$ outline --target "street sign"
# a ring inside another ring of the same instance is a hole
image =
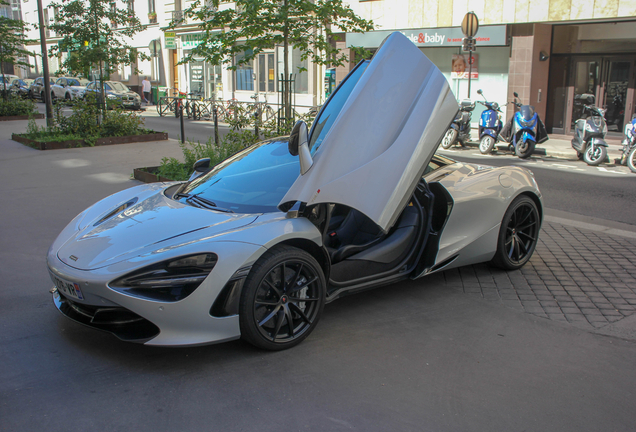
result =
[[[166,32],[164,33],[165,43],[165,48],[168,49],[176,49],[175,34],[175,32]]]
[[[479,26],[479,22],[477,17],[474,12],[468,12],[465,16],[463,20],[461,25],[462,31],[465,37],[469,38],[473,38],[477,33]]]
[[[159,52],[161,48],[160,41],[158,40],[152,40],[149,45],[149,49],[150,51],[151,57],[157,57],[159,56]]]

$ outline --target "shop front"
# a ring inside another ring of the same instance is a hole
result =
[[[463,99],[482,100],[476,90],[481,89],[489,101],[497,101],[505,111],[507,98],[510,49],[507,45],[507,25],[502,25],[480,26],[476,38],[476,49],[470,59],[467,52],[462,51],[462,41],[464,36],[460,27],[397,30],[406,36],[437,66],[447,79],[458,101]],[[364,33],[346,33],[346,47],[362,47],[374,52],[392,31],[375,31]],[[473,114],[472,119],[475,126],[484,107],[478,104]]]
[[[566,134],[571,133],[575,122],[584,115],[583,106],[577,103],[580,94],[591,94],[595,96],[596,105],[606,110],[605,116],[610,134],[622,135],[625,124],[631,120],[634,110],[636,79],[636,22],[626,22],[554,26],[553,30],[549,85],[549,101],[546,122],[548,132]]]

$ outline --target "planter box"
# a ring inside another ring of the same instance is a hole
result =
[[[85,145],[84,140],[74,140],[60,141],[44,142],[38,141],[23,137],[17,134],[12,134],[12,140],[16,141],[36,149],[41,150],[46,150],[59,149],[81,147]]]
[[[13,140],[40,150],[46,150],[61,149],[81,147],[89,147],[84,140],[54,141],[48,142],[43,142],[30,139],[16,134],[12,134],[12,138]],[[159,133],[155,133],[140,135],[100,138],[96,140],[95,146],[109,145],[142,142],[166,140],[168,139],[168,134],[161,132]]]
[[[39,114],[34,114],[30,116],[29,115],[15,116],[0,116],[0,121],[25,120],[27,120],[31,118],[31,117],[35,119],[41,119],[45,118],[44,114],[38,113]]]
[[[138,180],[146,183],[161,182],[170,182],[174,180],[163,177],[157,175],[159,167],[155,166],[156,167],[135,168],[133,171],[133,177]]]

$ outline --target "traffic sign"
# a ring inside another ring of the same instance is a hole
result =
[[[479,22],[477,17],[474,12],[468,12],[465,16],[462,22],[461,26],[463,34],[468,38],[473,38],[477,34],[479,26]]]

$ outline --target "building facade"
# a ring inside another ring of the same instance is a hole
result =
[[[410,37],[447,77],[458,99],[469,97],[474,100],[479,99],[476,90],[481,88],[488,99],[498,101],[503,107],[517,91],[523,103],[534,105],[551,133],[571,133],[574,123],[581,113],[581,107],[575,103],[577,95],[588,93],[596,95],[597,105],[605,108],[610,132],[619,133],[634,114],[636,77],[636,0],[530,0],[526,2],[505,0],[350,0],[351,7],[358,15],[374,21],[377,30],[363,35],[347,34],[346,47],[363,46],[369,49],[377,48],[381,34],[398,29]],[[461,50],[461,22],[468,11],[475,11],[480,21],[475,53],[478,72],[471,77],[471,93],[468,94],[467,74],[453,73],[453,60],[464,54]],[[512,116],[512,109],[508,109],[507,117]],[[347,70],[343,70],[337,75],[342,76]]]

